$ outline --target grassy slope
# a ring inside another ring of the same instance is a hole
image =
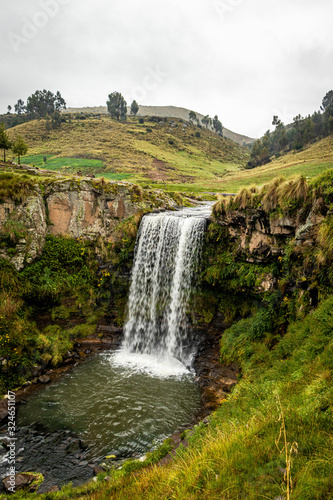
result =
[[[177,126],[172,127],[170,122],[164,125],[148,122],[141,124],[136,120],[131,119],[124,123],[113,121],[106,117],[74,120],[70,123],[64,123],[60,129],[51,131],[48,139],[42,140],[45,133],[45,120],[26,123],[9,130],[10,138],[20,133],[29,145],[29,155],[50,155],[54,159],[66,158],[72,160],[63,160],[62,166],[64,170],[75,172],[79,167],[72,165],[74,158],[101,161],[97,165],[93,163],[79,166],[95,173],[131,174],[131,181],[145,183],[176,184],[180,190],[200,191],[216,190],[218,183],[228,171],[236,171],[248,160],[248,150],[209,131],[189,125],[183,127],[182,121],[174,120]],[[194,137],[197,131],[201,132],[201,137]],[[41,156],[36,159],[38,166]],[[57,169],[62,164],[58,162]]]
[[[139,105],[138,116],[155,116],[172,118],[176,118],[188,121],[190,110],[175,106],[145,106]],[[78,114],[76,113],[93,114],[108,114],[107,107],[105,106],[98,106],[96,107],[68,108],[67,112]],[[256,140],[245,135],[236,133],[224,127],[224,136],[234,141],[239,144],[245,144],[252,143]],[[196,116],[200,121],[205,116],[200,113],[196,112]],[[128,106],[128,115],[130,115],[130,106]]]
[[[269,164],[249,170],[244,169],[249,153],[247,149],[237,145],[229,140],[224,140],[212,132],[189,125],[185,129],[181,120],[172,119],[164,125],[147,122],[143,124],[131,118],[126,124],[110,120],[106,115],[99,118],[88,118],[84,120],[74,120],[70,123],[64,123],[60,129],[51,131],[48,139],[43,138],[45,134],[45,124],[44,120],[25,123],[8,131],[11,138],[20,133],[29,145],[29,154],[26,161],[43,167],[43,155],[49,156],[46,165],[50,169],[60,169],[64,172],[75,172],[80,169],[85,173],[94,173],[110,179],[128,179],[134,182],[143,184],[152,184],[170,191],[213,192],[237,192],[242,186],[261,185],[280,175],[288,177],[298,174],[313,177],[325,170],[333,167],[333,136],[329,137],[317,142],[300,152],[292,152],[275,159]],[[171,128],[171,122],[175,122],[177,126]],[[199,130],[201,137],[194,137]]]
[[[333,136],[328,137],[319,141],[302,151],[298,152],[292,152],[282,156],[263,166],[248,170],[243,170],[240,172],[232,172],[227,175],[221,180],[220,185],[225,191],[236,192],[243,186],[248,186],[252,184],[261,185],[272,180],[275,177],[282,175],[288,177],[298,174],[302,174],[309,177],[314,177],[329,168],[333,168]]]

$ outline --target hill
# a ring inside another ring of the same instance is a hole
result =
[[[139,106],[138,116],[146,116],[148,117],[155,116],[171,118],[177,118],[183,120],[189,121],[189,110],[185,108],[173,106]],[[241,145],[251,144],[256,140],[245,135],[236,133],[224,127],[223,132],[225,137]],[[107,106],[99,106],[97,107],[69,108],[65,111],[71,113],[78,113],[107,114]],[[196,112],[198,119],[200,120],[205,116]],[[130,115],[130,107],[128,107],[128,115]]]
[[[85,173],[93,173],[109,179],[129,179],[134,182],[144,184],[156,184],[162,187],[167,186],[169,190],[191,191],[195,192],[216,190],[221,179],[230,171],[237,171],[245,166],[249,156],[248,148],[237,144],[229,139],[223,138],[209,130],[197,127],[180,119],[165,118],[156,122],[146,119],[142,124],[138,118],[130,118],[125,122],[112,121],[108,116],[88,117],[79,115],[80,119],[67,114],[66,122],[59,128],[46,132],[46,120],[36,120],[22,124],[8,130],[11,139],[20,133],[29,146],[29,156],[22,159],[23,162],[45,167],[67,173],[76,173],[78,169]],[[43,160],[45,155],[47,159],[45,166]]]
[[[317,141],[300,151],[293,151],[283,155],[275,157],[270,163],[251,169],[245,169],[238,171],[228,172],[219,183],[219,187],[222,191],[231,192],[237,192],[241,187],[245,187],[253,184],[260,186],[281,175],[287,178],[300,174],[310,178],[317,176],[327,169],[333,168],[333,136],[329,136],[321,140]]]

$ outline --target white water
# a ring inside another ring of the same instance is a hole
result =
[[[180,212],[146,215],[140,225],[136,247],[128,305],[128,313],[124,331],[123,349],[114,356],[114,362],[148,372],[156,376],[178,376],[188,372],[195,352],[195,347],[187,319],[187,311],[192,290],[195,285],[194,280],[202,245],[206,219],[210,214],[210,207],[202,207],[194,209],[186,209]]]

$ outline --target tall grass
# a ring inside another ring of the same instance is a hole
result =
[[[0,172],[0,203],[2,203],[8,199],[11,199],[17,202],[22,202],[27,196],[33,192],[36,187],[35,183],[30,176],[23,174],[16,174],[12,173]]]
[[[268,213],[280,207],[284,209],[291,207],[295,209],[307,201],[311,189],[305,177],[301,175],[288,179],[281,177],[277,177],[270,183],[265,185],[259,190],[255,185],[248,188],[242,188],[236,196],[227,198],[214,206],[213,212],[214,216],[223,215],[224,210],[229,211],[240,209],[242,210],[252,208],[259,208]]]

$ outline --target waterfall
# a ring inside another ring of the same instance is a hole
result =
[[[182,362],[185,366],[190,367],[195,348],[191,336],[187,318],[187,310],[201,249],[206,222],[207,214],[188,216],[185,210],[179,213],[155,214],[147,215],[142,219],[137,238],[128,305],[127,320],[124,329],[124,338],[123,347],[126,352],[157,356],[165,360],[175,358]]]

